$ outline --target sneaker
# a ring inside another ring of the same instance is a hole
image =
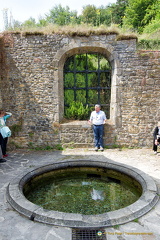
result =
[[[6,162],[6,160],[4,159],[0,159],[0,163]]]
[[[98,147],[95,147],[95,151],[98,151]]]
[[[154,151],[155,156],[157,153],[157,151]]]
[[[100,151],[104,151],[103,147],[100,147]]]
[[[8,157],[8,154],[5,154],[4,156],[3,154],[3,158]]]

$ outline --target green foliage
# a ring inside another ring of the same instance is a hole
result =
[[[36,26],[36,22],[34,18],[31,17],[23,23],[23,26],[32,27]]]
[[[34,135],[34,132],[29,132],[28,134],[31,139]]]
[[[115,24],[119,24],[121,27],[123,23],[123,20],[126,8],[128,4],[128,0],[116,0],[118,1],[107,8],[110,9],[111,15],[111,22],[113,22]]]
[[[63,148],[61,144],[57,144],[56,146],[55,144],[55,149],[58,150],[63,150]]]
[[[139,34],[143,32],[143,28],[148,24],[150,19],[155,17],[155,13],[153,10],[152,13],[148,14],[149,11],[150,13],[150,9],[152,9],[155,4],[159,2],[159,0],[128,0],[128,5],[126,8],[125,12],[125,16],[123,20],[123,24],[130,27],[130,28],[138,30]]]
[[[122,21],[124,14],[128,1],[129,0],[117,0],[116,4],[110,4],[107,6],[101,6],[97,8],[93,5],[88,5],[84,7],[82,13],[81,18],[84,23],[91,24],[94,26],[99,26],[102,24],[110,25],[113,23],[117,24],[122,25]]]
[[[93,5],[87,5],[83,7],[82,14],[78,16],[76,11],[70,11],[69,7],[64,8],[60,5],[54,7],[47,16],[44,21],[40,20],[39,25],[43,24],[52,23],[60,25],[77,24],[81,24],[85,23],[94,26],[99,26],[103,24],[108,26],[114,23],[120,26],[129,26],[129,28],[138,30],[141,33],[145,27],[157,18],[157,22],[160,18],[156,16],[159,16],[160,10],[160,0],[117,0],[117,2],[113,4],[109,4],[108,6],[103,6],[97,7]],[[154,24],[155,28],[158,29],[158,25]]]
[[[151,39],[153,39],[153,34],[154,34],[156,38],[157,35],[157,40],[160,36],[159,37],[160,33],[160,0],[159,0],[159,4],[158,6],[154,5],[153,4],[152,9],[154,9],[153,13],[154,12],[155,14],[156,12],[155,17],[154,16],[153,18],[154,14],[150,15],[152,14],[148,13],[147,12],[146,19],[143,20],[145,20],[149,18],[151,18],[151,19],[147,25],[146,24],[143,30],[143,33],[148,33],[146,34],[151,35]],[[158,34],[155,34],[156,33]]]
[[[128,0],[117,0],[117,4],[111,4],[107,6],[103,6],[103,5],[97,8],[95,5],[87,5],[83,7],[83,9],[82,14],[78,16],[76,10],[72,11],[70,9],[68,6],[64,7],[60,4],[59,5],[55,5],[44,18],[40,17],[38,23],[36,23],[35,19],[31,17],[23,23],[18,23],[18,25],[15,23],[18,22],[14,20],[14,28],[21,27],[19,28],[28,27],[36,27],[34,26],[42,27],[46,26],[51,23],[56,24],[60,26],[62,26],[70,24],[82,24],[84,23],[89,24],[93,26],[99,26],[103,24],[110,26],[113,22],[121,25],[123,16],[124,16],[124,11]]]
[[[19,132],[23,131],[22,130],[23,120],[24,119],[20,118],[18,123],[16,124],[14,124],[11,126],[10,127],[12,134],[13,137],[18,136]]]
[[[64,69],[64,102],[66,107],[65,111],[66,117],[72,119],[72,118],[77,119],[86,119],[87,115],[91,111],[89,111],[88,107],[83,107],[86,105],[92,106],[97,103],[103,104],[105,107],[109,106],[110,100],[110,90],[111,84],[110,71],[111,67],[107,59],[103,55],[94,53],[90,54],[88,53],[86,54],[78,54],[68,58],[65,64]],[[69,104],[75,101],[82,104],[79,106],[72,106]],[[78,113],[74,111],[78,107]],[[105,88],[108,87],[108,90]],[[69,107],[69,110],[66,109]],[[108,114],[108,108],[107,111]]]
[[[29,19],[22,23],[15,20],[13,22],[13,26],[7,26],[5,30],[20,31],[24,32],[27,28],[28,32],[32,33],[36,29],[37,33],[43,31],[43,33],[49,30],[53,33],[59,32],[63,35],[65,31],[65,33],[72,36],[78,35],[79,36],[88,36],[92,34],[107,34],[106,30],[102,29],[102,28],[96,32],[94,28],[90,29],[84,29],[84,23],[94,27],[101,26],[109,26],[114,23],[121,27],[127,31],[129,29],[133,31],[137,31],[140,33],[149,33],[154,32],[159,30],[160,20],[160,0],[117,0],[116,3],[111,4],[104,6],[97,7],[93,5],[87,5],[83,7],[82,15],[78,15],[76,10],[72,11],[70,9],[68,6],[64,7],[60,4],[55,6],[43,17],[39,18],[37,23],[34,18],[30,17]],[[59,26],[65,26],[72,25],[72,32],[69,28],[67,32],[62,29],[59,29]],[[57,26],[58,30],[50,29],[50,27],[53,24]],[[78,25],[82,26],[82,30],[80,32],[77,28]]]
[[[28,148],[29,146],[30,150],[43,151],[59,150],[63,150],[63,148],[61,144],[58,144],[54,146],[47,145],[45,146],[34,146],[33,142],[29,142],[28,144]]]
[[[148,39],[150,40],[144,39],[143,39],[138,42],[138,46],[136,46],[140,49],[144,49],[147,50],[152,49],[150,50],[160,49],[160,40],[152,40]]]
[[[87,6],[83,8],[82,15],[83,22],[89,24],[93,24],[91,25],[96,26],[97,14],[98,16],[97,12],[98,14],[96,7],[93,5],[87,5]]]
[[[22,126],[18,124],[15,124],[11,126],[10,127],[12,134],[13,137],[17,136],[20,131],[22,130]]]
[[[143,21],[145,25],[149,24],[156,19],[158,23],[158,20],[160,23],[160,0],[154,0],[153,3],[154,4],[149,5],[147,9],[146,8],[146,13],[144,18]]]
[[[69,7],[68,6],[64,7],[60,6],[62,5],[60,4],[51,9],[49,15],[48,13],[46,20],[48,21],[46,22],[57,24],[63,26],[63,25],[67,25],[72,22],[75,23],[76,23],[77,13],[76,11],[70,11]]]
[[[73,101],[70,105],[70,107],[65,110],[65,117],[68,119],[77,119],[82,120],[87,119],[91,111],[91,110],[88,106],[87,104],[87,106],[83,106],[83,103],[81,102]]]
[[[155,19],[156,20],[152,20],[148,25],[147,24],[143,30],[143,33],[146,33],[151,34],[155,32],[158,32],[158,28],[160,33],[160,18],[159,20]]]
[[[138,223],[139,221],[137,218],[133,220],[133,222]]]
[[[120,227],[120,225],[116,225],[112,227],[115,229],[119,229]]]
[[[134,202],[138,199],[139,195],[138,190],[123,184],[119,184],[114,182],[100,181],[99,179],[89,178],[89,176],[86,180],[86,173],[91,173],[82,170],[77,172],[73,170],[73,172],[61,172],[49,177],[46,176],[30,182],[29,184],[29,190],[27,185],[25,185],[24,193],[27,198],[32,202],[38,205],[43,206],[43,208],[51,210],[72,213],[76,213],[88,215],[96,214],[100,214],[111,211],[117,210],[123,207],[125,207]],[[99,198],[95,202],[95,194],[98,194]]]
[[[21,149],[23,147],[21,146],[14,141],[9,141],[8,148],[11,150],[17,149]]]

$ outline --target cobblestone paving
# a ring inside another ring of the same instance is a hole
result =
[[[115,149],[109,149],[102,152],[95,152],[91,149],[69,149],[62,151],[37,151],[19,150],[11,152],[7,158],[7,162],[3,163],[0,163],[0,240],[72,240],[72,231],[70,228],[47,225],[40,223],[34,222],[22,216],[14,210],[12,208],[6,201],[6,188],[9,182],[15,177],[24,171],[28,171],[33,167],[38,167],[47,164],[68,159],[92,159],[103,160],[108,159],[129,165],[137,168],[143,171],[152,177],[155,181],[159,190],[158,189],[160,195],[160,154],[154,155],[150,149],[125,149],[121,150]],[[106,228],[106,240],[160,240],[160,200],[151,211],[140,218],[128,223],[110,228]]]

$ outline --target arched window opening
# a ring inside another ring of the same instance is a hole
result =
[[[84,54],[77,54],[70,57],[66,60],[64,67],[64,104],[65,112],[70,107],[71,103],[75,102],[79,102],[83,104],[83,106],[93,107],[97,103],[101,105],[103,110],[107,115],[108,119],[110,116],[110,109],[111,87],[111,68],[110,64],[106,58],[102,55],[98,53],[86,53]]]

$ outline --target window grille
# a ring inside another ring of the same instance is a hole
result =
[[[89,105],[87,106],[91,107],[98,103],[102,106],[102,108],[106,113],[108,118],[109,116],[111,88],[111,68],[109,63],[107,59],[102,55],[98,53],[86,53],[84,54],[79,54],[69,57],[65,63],[64,68],[64,105],[66,108],[69,107],[70,103],[74,101],[82,102],[84,106]]]

